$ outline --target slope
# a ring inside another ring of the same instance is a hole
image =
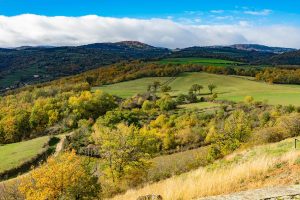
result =
[[[294,150],[294,139],[292,138],[277,143],[265,145],[236,152],[217,162],[204,168],[200,168],[182,175],[173,177],[160,182],[151,184],[139,189],[127,191],[124,195],[121,195],[114,198],[115,200],[122,199],[135,199],[139,196],[150,194],[158,194],[162,195],[164,199],[168,200],[183,199],[193,199],[206,196],[222,194],[227,194],[233,192],[269,186],[290,185],[299,183],[300,179],[300,153],[299,148]]]
[[[219,99],[238,101],[242,101],[247,96],[253,96],[255,100],[263,101],[266,100],[271,104],[278,104],[287,105],[291,104],[300,106],[300,86],[294,85],[272,85],[265,83],[247,79],[247,77],[243,77],[220,75],[199,72],[194,73],[183,73],[176,77],[176,79],[172,79],[169,85],[172,89],[171,94],[176,95],[183,93],[187,93],[192,84],[199,84],[204,86],[204,88],[201,92],[204,96],[210,94],[207,88],[207,84],[214,83],[217,87],[215,91],[218,95]],[[123,97],[129,97],[135,94],[145,92],[149,84],[155,81],[160,81],[162,84],[172,77],[155,77],[153,78],[143,78],[131,81],[128,81],[100,87],[96,87],[93,89],[98,89]]]

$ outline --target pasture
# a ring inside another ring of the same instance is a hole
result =
[[[45,137],[41,137],[34,139],[17,143],[8,144],[6,145],[0,146],[0,173],[6,170],[7,170],[18,167],[19,166],[23,163],[33,158],[45,149],[49,140],[49,136],[43,136]]]
[[[107,85],[99,87],[94,87],[92,90],[94,91],[98,89],[102,90],[111,94],[126,98],[129,97],[130,97],[138,93],[142,93],[146,92],[147,88],[147,86],[151,84],[155,81],[160,81],[158,82],[163,83],[171,79],[171,77],[151,77],[147,78],[144,78],[138,79],[131,81],[127,81],[114,84],[110,85]]]
[[[164,59],[159,61],[159,63],[164,64],[169,64],[167,63],[176,64],[199,64],[205,66],[226,66],[235,66],[243,63],[232,61],[219,59],[205,58],[196,58],[190,57],[192,58],[170,58]]]
[[[172,87],[171,95],[175,96],[182,93],[187,94],[192,84],[199,84],[205,87],[201,91],[201,95],[205,96],[209,95],[209,91],[206,86],[211,83],[215,84],[218,87],[214,90],[218,95],[218,99],[222,100],[243,101],[246,96],[251,96],[258,101],[267,101],[267,103],[275,105],[279,104],[286,105],[292,104],[296,106],[300,106],[300,85],[284,85],[270,84],[249,79],[246,77],[231,76],[211,74],[202,72],[193,72],[189,73],[183,73],[179,75],[167,84]],[[143,78],[100,87],[93,88],[93,90],[98,89],[102,90],[111,94],[117,95],[121,97],[129,97],[135,94],[145,92],[148,85],[155,81],[160,81],[162,84],[172,78],[170,77],[153,77],[151,78]]]

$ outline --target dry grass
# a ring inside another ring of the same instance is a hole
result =
[[[227,161],[231,158],[226,158],[227,165],[226,167],[222,166],[214,169],[210,168],[200,168],[194,171],[162,181],[157,183],[151,184],[140,189],[127,191],[126,194],[115,197],[114,200],[135,200],[138,196],[150,194],[161,194],[165,200],[184,200],[213,195],[226,194],[244,189],[248,189],[257,188],[273,184],[272,180],[268,181],[267,180],[261,181],[258,180],[265,179],[266,174],[270,173],[270,171],[275,170],[283,163],[286,165],[294,165],[295,161],[299,158],[300,152],[291,148],[290,151],[280,155],[275,155],[265,154],[257,155],[246,160],[242,159],[238,162],[228,162]]]

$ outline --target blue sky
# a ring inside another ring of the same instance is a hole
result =
[[[114,0],[0,0],[0,42],[0,46],[37,45],[41,44],[74,45],[95,42],[115,41],[125,39],[135,39],[155,45],[172,47],[183,47],[191,45],[204,45],[238,43],[262,43],[268,45],[277,45],[298,47],[298,34],[300,30],[300,1],[296,0],[184,0]],[[137,35],[134,31],[141,30],[140,34],[156,34],[158,27],[165,32],[159,35],[161,40],[155,41],[148,36]],[[160,19],[162,24],[168,24],[169,30],[162,27],[152,26],[151,23],[157,23],[154,19]],[[80,35],[72,30],[75,26],[79,29],[83,29],[83,20],[87,21],[85,28]],[[192,41],[178,42],[183,37],[192,37]],[[205,37],[206,33],[211,33],[216,39]],[[288,33],[292,35],[289,42],[284,36]],[[90,35],[90,41],[84,37],[84,33]],[[46,35],[49,30],[53,33],[52,37]],[[97,26],[103,32],[96,31]],[[251,36],[245,31],[252,31]],[[58,19],[54,16],[65,16]],[[95,16],[85,18],[81,16]],[[108,32],[112,37],[107,37]],[[95,35],[100,33],[101,37]],[[6,38],[1,40],[1,36]],[[64,28],[62,23],[66,24]]]
[[[145,1],[139,0],[0,0],[0,15],[11,16],[27,13],[40,15],[53,16],[80,16],[93,14],[101,16],[118,17],[152,18],[154,17],[163,18],[171,16],[175,18],[192,18],[197,16],[187,14],[190,12],[201,13],[201,17],[208,20],[210,17],[210,11],[215,10],[223,11],[223,13],[214,13],[223,16],[231,16],[245,20],[250,19],[250,20],[257,19],[258,16],[254,17],[249,14],[245,14],[246,11],[259,12],[266,10],[272,11],[270,15],[264,17],[266,22],[271,23],[299,23],[296,17],[300,15],[300,1],[294,0],[217,0],[143,0]]]
[[[149,18],[166,18],[171,17],[175,20],[192,19],[198,18],[198,21],[206,24],[213,23],[233,23],[239,20],[257,20],[261,23],[266,24],[273,24],[277,23],[290,24],[300,24],[300,1],[296,0],[208,0],[160,0],[113,0],[26,0],[0,0],[0,15],[11,16],[23,14],[33,14],[51,16],[72,16],[95,15],[122,18],[120,17]],[[263,14],[264,11],[269,13]]]
[[[91,14],[120,17],[128,16],[133,17],[141,17],[145,16],[158,17],[167,14],[181,14],[189,10],[209,11],[212,10],[234,10],[238,7],[245,7],[258,10],[263,9],[270,9],[287,13],[299,13],[300,2],[296,0],[231,0],[177,0],[125,0],[55,0],[0,0],[0,13],[3,15],[16,15],[26,13],[28,13],[53,16],[53,15],[76,16]]]

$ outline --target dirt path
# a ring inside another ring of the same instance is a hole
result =
[[[55,157],[64,149],[65,139],[66,141],[66,136],[63,136],[60,140],[58,144],[56,146],[55,153],[52,155]]]
[[[200,200],[278,200],[276,199],[285,200],[300,200],[300,185],[297,185],[293,186],[287,186],[275,187],[252,190],[240,192],[227,195],[214,196],[210,197],[203,198],[197,199]]]
[[[56,145],[55,153],[52,155],[55,157],[61,152],[63,151],[65,147],[66,139],[67,136],[71,136],[74,132],[71,132],[67,134],[62,136],[60,139],[59,143]]]

